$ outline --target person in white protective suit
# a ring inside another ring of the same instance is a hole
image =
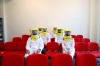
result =
[[[75,47],[74,49],[75,42],[71,35],[71,30],[67,30],[65,31],[64,40],[62,44],[62,49],[63,53],[71,55],[73,59],[75,52]]]
[[[38,30],[39,29],[35,28],[30,30],[31,33],[31,37],[28,38],[26,46],[26,52],[25,57],[29,56],[27,55],[36,54],[41,54],[42,50],[43,50],[44,46],[42,38],[38,35]]]
[[[47,30],[47,28],[42,28],[42,33],[40,35],[43,40],[45,46],[48,42],[52,41],[51,40],[51,37]]]
[[[55,38],[55,42],[58,42],[59,45],[62,44],[64,35],[63,30],[64,29],[58,28],[57,31]]]
[[[57,27],[54,27],[52,33],[52,38],[55,38],[57,33]]]

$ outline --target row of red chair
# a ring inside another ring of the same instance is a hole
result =
[[[13,37],[12,41],[14,42],[18,42],[25,41],[26,42],[30,36],[31,35],[25,35],[27,34],[23,35],[21,36],[23,37]]]
[[[82,42],[86,43],[90,42],[90,39],[88,38],[84,38],[80,39],[78,38],[74,38],[74,41],[77,42]]]
[[[26,52],[26,47],[25,49],[26,43],[27,42],[17,42],[19,43],[13,42],[6,42],[5,44],[2,42],[0,42],[0,56],[3,56],[5,54],[17,53],[22,54],[24,55]]]
[[[71,35],[72,37],[73,38],[77,40],[80,41],[82,41],[83,37],[83,35]],[[78,38],[79,39],[77,39],[77,38]]]
[[[3,56],[1,66],[66,66],[73,66],[73,62],[71,56],[67,54],[60,54],[52,56],[51,60],[50,61],[50,65],[48,63],[48,57],[46,55],[40,54],[34,54],[27,57],[25,61],[24,61],[24,58],[22,55],[18,54],[7,54],[9,55],[4,55],[4,58]],[[85,54],[78,54],[76,57],[76,66],[97,66],[97,63],[96,58],[93,54],[87,53],[83,53]],[[24,62],[25,62],[27,64],[25,65]]]
[[[26,42],[17,42],[19,43],[13,42],[6,42],[5,44],[2,42],[0,42],[0,56],[4,56],[2,55],[9,53],[7,54],[12,53],[20,53],[24,55],[26,52],[26,47],[25,49],[26,45]],[[58,54],[60,52],[58,50],[60,49],[61,45],[59,46],[60,45],[56,42],[49,42],[48,44],[47,42],[46,48],[47,52],[46,50],[46,54],[49,58],[50,57],[55,54]]]
[[[26,42],[22,41],[24,42],[17,42],[19,43],[13,42],[6,42],[5,44],[2,42],[0,42],[0,51],[26,51],[25,46],[26,46]]]
[[[94,42],[88,42],[87,44],[83,42],[76,42],[75,45],[75,50],[78,51],[98,51],[99,49],[98,43]]]
[[[17,42],[19,43],[13,42],[6,42],[5,44],[2,42],[0,42],[0,47],[1,53],[3,50],[3,52],[7,51],[5,52],[10,51],[8,52],[13,51],[15,52],[16,50],[18,52],[19,51],[23,53],[27,52],[26,51],[26,47],[25,49],[26,43],[27,42]],[[86,51],[84,52],[89,51],[95,51],[96,54],[96,51],[99,51],[99,48],[98,43],[94,42],[88,42],[87,44],[83,42],[76,42],[75,47],[76,52],[82,51],[80,52]],[[46,46],[47,52],[46,50],[46,55],[51,57],[52,55],[57,54],[62,52],[58,52],[58,50],[62,51],[62,50],[61,46],[62,48],[61,44],[59,47],[59,44],[56,42],[49,42],[49,44],[48,42]],[[99,56],[100,58],[100,55]]]
[[[81,53],[88,52],[93,54],[98,58],[100,58],[100,55],[98,43],[94,42],[88,42],[87,44],[82,42],[76,42],[75,47],[76,55],[77,53]]]

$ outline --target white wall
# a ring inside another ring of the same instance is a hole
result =
[[[0,17],[3,17],[3,2],[4,1],[0,0]]]
[[[4,6],[6,15],[5,17],[6,17],[5,21],[7,25],[7,27],[5,28],[7,31],[7,40],[5,41],[9,41],[13,38],[11,37],[20,36],[23,34],[29,34],[29,30],[30,28],[39,27],[47,27],[51,33],[52,27],[54,27],[55,26],[67,29],[67,28],[71,28],[73,32],[71,33],[74,34],[81,34],[85,36],[83,37],[89,37],[89,29],[90,25],[89,27],[90,15],[90,0],[13,0],[7,1],[5,0],[5,8]]]

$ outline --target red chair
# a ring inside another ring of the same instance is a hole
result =
[[[77,35],[77,38],[81,39],[79,40],[82,41],[83,35]]]
[[[97,57],[98,58],[100,58],[100,55],[98,43],[94,42],[88,42],[87,46],[87,50],[92,52],[89,53],[91,53]]]
[[[22,38],[26,37],[29,38],[30,36],[31,35],[24,34],[23,36],[22,34]]]
[[[16,44],[18,43],[14,42],[6,42],[4,47],[4,51],[15,51],[16,49]]]
[[[22,41],[22,42],[17,43],[17,51],[26,51],[26,42]]]
[[[90,43],[90,39],[88,38],[83,38],[82,41],[83,42],[87,44],[89,41]]]
[[[80,39],[78,38],[74,38],[75,43],[76,42],[80,42]]]
[[[24,55],[26,52],[26,42],[22,41],[22,42],[17,43],[17,52]]]
[[[31,54],[33,55],[29,55],[26,60],[26,66],[48,66],[48,57],[46,55],[40,54]]]
[[[17,50],[16,44],[18,43],[14,42],[6,42],[4,46],[4,50],[1,55],[2,56],[7,54],[11,54],[16,53],[16,48]]]
[[[22,36],[22,41],[28,42],[27,41],[30,36],[25,34],[23,35]]]
[[[62,42],[59,46],[59,49],[61,53],[62,51]]]
[[[78,54],[82,53],[86,53],[87,52],[87,48],[85,43],[81,42],[76,42],[75,45],[75,56]]]
[[[55,55],[51,57],[51,62],[50,66],[73,66],[73,64],[72,57],[68,54],[64,54],[60,53],[62,54]]]
[[[21,42],[21,38],[19,37],[14,37],[12,41],[15,42]]]
[[[2,42],[0,42],[0,50],[1,52],[4,48],[4,43]]]
[[[70,35],[73,37],[71,38],[76,38],[78,36],[74,35]]]
[[[46,46],[47,51],[46,54],[48,57],[52,57],[50,56],[60,53],[58,52],[59,48],[59,44],[56,42],[48,42]]]
[[[87,45],[87,50],[90,51],[99,51],[99,48],[98,43],[94,42],[88,42]]]
[[[2,65],[0,66],[24,66],[24,56],[19,54],[7,54],[3,56],[2,61]]]
[[[51,42],[55,42],[55,38],[51,38]]]
[[[87,49],[86,44],[82,42],[76,42],[75,45],[75,51],[86,51]]]
[[[96,58],[93,54],[87,53],[83,53],[81,54],[77,54],[76,57],[76,66],[98,66],[97,63]]]

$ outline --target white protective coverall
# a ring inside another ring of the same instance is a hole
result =
[[[68,54],[70,54],[72,57],[73,59],[75,52],[75,47],[74,49],[75,41],[74,40],[69,33],[66,33],[67,36],[64,37],[66,37],[63,42],[62,45],[62,49],[63,53]]]
[[[44,46],[43,41],[41,37],[37,40],[35,41],[31,40],[31,38],[30,36],[27,42],[26,49],[27,50],[31,51],[30,52],[28,55],[35,54],[38,49],[41,51],[43,50]],[[41,53],[42,52],[38,53],[41,54]],[[25,55],[27,56],[27,54]]]

